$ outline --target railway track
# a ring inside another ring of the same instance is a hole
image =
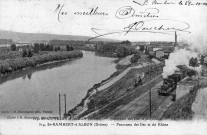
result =
[[[147,86],[148,88],[150,84],[151,86],[153,82],[160,77],[162,76],[160,75],[157,76],[148,82],[141,86],[133,89],[129,91],[130,92],[126,95],[124,95],[107,105],[98,110],[97,110],[94,112],[85,116],[85,118],[88,117],[93,116],[90,118],[96,119],[100,119],[101,117],[101,119],[109,117],[112,115],[113,115],[114,111],[117,111],[115,110],[120,108],[119,107],[123,105],[128,101],[125,100],[130,100],[127,102],[129,102],[134,99],[147,89]],[[112,108],[114,109],[111,109]]]
[[[133,119],[133,116],[141,109],[143,105],[146,106],[148,105],[149,93],[148,95],[149,91],[147,91],[140,96],[131,102],[133,102],[133,104],[128,106],[128,107],[123,108],[122,111],[119,111],[113,114],[113,116],[117,118],[121,117],[130,118],[128,119]],[[153,98],[155,94],[156,94],[155,89],[152,94]],[[129,111],[131,110],[131,108],[134,108],[133,111]],[[126,110],[130,110],[128,111]]]
[[[154,111],[159,107],[161,103],[165,101],[168,97],[163,96],[159,96],[154,100],[153,100],[151,104],[151,110],[152,108],[151,113],[152,115]],[[150,107],[148,106],[144,108],[142,112],[137,114],[134,118],[135,119],[150,119]]]
[[[123,111],[118,111],[110,115],[114,115],[109,118],[116,119],[124,119],[122,118],[131,119],[140,119],[141,116],[145,116],[147,113],[145,112],[149,112],[149,96],[148,92],[150,91],[148,91],[143,94],[142,95],[142,96],[137,99],[139,100],[135,99],[135,100],[131,102],[135,102],[133,104],[127,107],[123,107],[121,110]],[[152,97],[151,95],[152,101],[152,111],[158,108],[159,106],[167,97],[158,96],[157,93],[157,89],[155,88],[151,91],[152,93]],[[143,118],[144,120],[144,117]]]

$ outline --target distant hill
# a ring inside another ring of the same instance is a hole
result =
[[[83,36],[69,35],[62,35],[54,34],[38,33],[24,33],[18,32],[6,31],[0,30],[0,39],[11,39],[15,42],[44,42],[44,43],[54,39],[61,40],[69,40],[82,41],[86,41],[92,37],[87,36]],[[93,41],[117,41],[117,40],[101,38],[98,38]]]

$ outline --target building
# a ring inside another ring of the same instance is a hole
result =
[[[156,50],[155,53],[155,57],[158,58],[163,58],[164,57],[164,53],[162,49],[158,49],[160,50]]]
[[[86,44],[87,47],[95,47],[95,44]]]
[[[163,50],[165,59],[166,58],[168,58],[171,52],[172,53],[174,51],[174,47],[164,47]]]
[[[27,42],[16,42],[16,44],[15,42],[16,46],[23,46],[32,45],[33,47],[33,43]]]
[[[155,53],[153,49],[153,47],[147,47],[148,53],[153,56],[155,55]]]
[[[18,51],[23,52],[23,48],[19,48]]]

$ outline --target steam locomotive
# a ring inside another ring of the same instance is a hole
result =
[[[175,73],[171,75],[164,79],[163,80],[163,86],[162,84],[161,88],[158,89],[158,95],[168,96],[173,91],[177,88],[177,83],[181,81],[182,79],[186,77],[191,70],[185,66],[180,65],[176,67],[180,70],[175,71]]]

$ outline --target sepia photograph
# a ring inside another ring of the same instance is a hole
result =
[[[0,135],[33,134],[105,134],[146,134],[207,135],[207,130],[207,6],[207,0],[79,0],[0,0]]]

